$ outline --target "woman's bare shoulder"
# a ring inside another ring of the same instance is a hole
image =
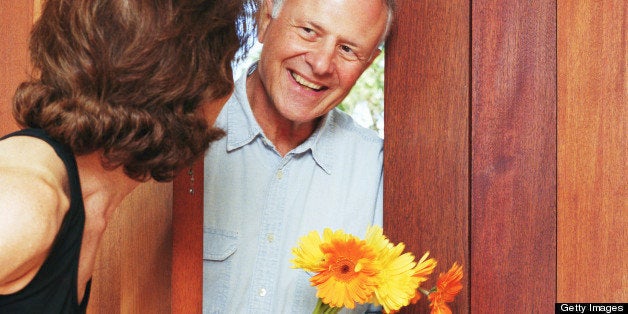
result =
[[[69,200],[66,193],[67,187],[67,177],[63,163],[48,144],[35,138],[19,136],[0,141],[0,211],[0,266],[0,294],[10,293],[20,289],[30,281],[45,259],[57,233],[64,215],[69,207]]]

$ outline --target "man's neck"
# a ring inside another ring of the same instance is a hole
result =
[[[264,86],[262,84],[257,71],[254,71],[247,79],[247,96],[254,116],[266,136],[273,144],[278,152],[283,156],[308,139],[314,131],[320,119],[303,123],[299,123],[286,119],[280,114],[272,103],[272,101],[266,93]]]

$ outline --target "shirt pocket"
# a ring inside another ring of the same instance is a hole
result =
[[[237,233],[224,230],[205,228],[203,240],[203,314],[216,313],[224,313],[228,310],[226,307],[227,301],[233,298],[229,291],[233,291],[231,281],[231,275],[234,265],[233,259],[229,258],[237,251],[237,245],[239,237]]]
[[[237,249],[237,244],[238,236],[237,232],[233,232],[224,230],[205,228],[204,233],[203,246],[204,250],[203,255],[204,260],[217,261],[224,261],[230,256],[234,254]]]

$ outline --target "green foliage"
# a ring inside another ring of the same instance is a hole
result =
[[[365,71],[352,89],[348,96],[342,101],[338,108],[348,113],[358,120],[364,120],[364,117],[358,117],[357,106],[367,107],[373,122],[371,125],[362,125],[378,131],[383,131],[384,90],[384,51],[383,51],[374,61],[369,68]],[[378,127],[378,120],[382,119],[380,127]]]

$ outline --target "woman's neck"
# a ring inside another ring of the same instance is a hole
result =
[[[104,232],[113,214],[124,198],[134,190],[141,183],[134,180],[125,175],[121,167],[110,171],[104,169],[101,163],[101,153],[95,153],[76,157],[85,211],[85,226],[82,240],[79,267],[78,285],[79,289],[79,300],[82,300],[86,285],[94,270],[97,255]]]
[[[101,163],[101,153],[93,153],[88,155],[80,156],[76,158],[79,171],[81,186],[87,221],[94,223],[94,227],[104,230],[112,215],[125,197],[133,191],[141,182],[132,179],[125,175],[121,167],[111,170],[104,169]]]

